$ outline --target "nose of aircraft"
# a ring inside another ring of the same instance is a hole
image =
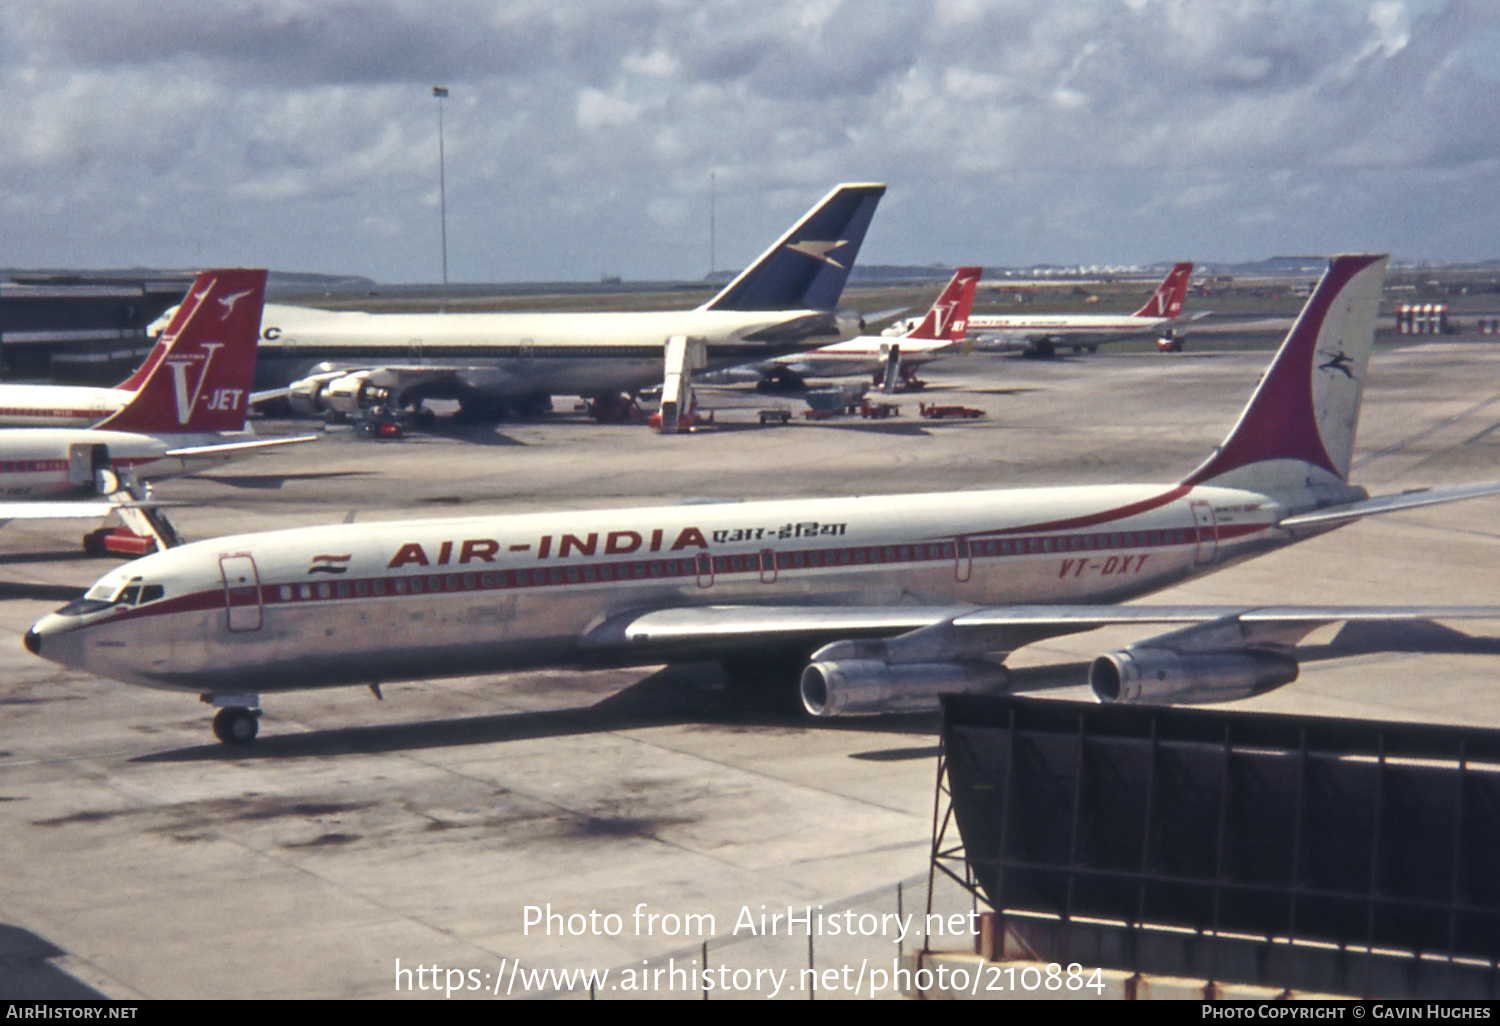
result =
[[[24,635],[23,642],[27,650],[34,655],[65,665],[75,665],[83,651],[76,629],[78,624],[75,618],[48,614],[34,624]]]

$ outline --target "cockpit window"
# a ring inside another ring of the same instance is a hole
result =
[[[140,605],[158,600],[164,596],[164,586],[152,584],[143,586],[139,599]]]
[[[141,577],[134,577],[126,581],[100,581],[83,596],[87,600],[110,604],[135,605],[141,589]]]
[[[85,594],[84,599],[103,602],[108,604],[121,589],[121,583],[117,581],[110,581],[106,580],[98,583]]]
[[[113,603],[106,599],[97,599],[84,597],[75,600],[57,611],[57,615],[68,616],[82,616],[112,607]]]

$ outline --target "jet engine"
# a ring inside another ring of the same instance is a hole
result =
[[[1130,648],[1101,656],[1092,661],[1088,682],[1101,703],[1196,704],[1230,701],[1266,692],[1296,680],[1299,670],[1297,661],[1289,655],[1266,651],[1229,651],[1186,654],[1160,648]]]
[[[325,374],[294,381],[288,387],[287,402],[294,414],[301,416],[313,416],[327,411],[325,392],[331,379]]]
[[[324,397],[326,407],[334,412],[349,415],[385,404],[389,398],[389,390],[371,383],[369,371],[359,371],[335,379],[328,383]]]
[[[938,708],[938,695],[948,693],[976,693],[1004,687],[1009,675],[1003,666],[985,662],[894,664],[872,659],[847,659],[835,661],[814,662],[803,670],[800,687],[803,705],[811,715],[821,717],[869,714],[930,711]]]
[[[292,383],[288,388],[287,400],[294,413],[301,415],[312,415],[333,412],[349,415],[386,404],[390,398],[389,389],[370,383],[370,371],[360,371],[345,374],[335,373],[317,374]]]

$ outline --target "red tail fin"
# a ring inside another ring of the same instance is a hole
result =
[[[1207,483],[1260,490],[1289,489],[1347,481],[1366,372],[1388,259],[1387,254],[1335,256],[1315,288],[1230,434],[1207,461],[1182,483],[1192,485]]]
[[[134,396],[124,407],[96,426],[103,429],[157,433],[196,433],[243,430],[252,383],[266,278],[265,270],[230,269],[203,272],[162,337],[161,354],[131,377],[142,377]]]
[[[137,391],[146,380],[159,362],[186,319],[203,297],[211,280],[212,272],[200,272],[160,335],[144,362],[126,380],[115,388],[122,391]]]
[[[907,334],[907,338],[930,340],[943,339],[952,341],[962,339],[966,333],[968,320],[982,268],[976,267],[960,267],[918,326]]]
[[[1134,316],[1158,318],[1167,317],[1177,317],[1180,313],[1194,263],[1188,262],[1180,262],[1175,265],[1152,296],[1142,308],[1135,312]]]

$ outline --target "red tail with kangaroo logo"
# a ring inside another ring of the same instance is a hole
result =
[[[1162,318],[1175,318],[1180,314],[1194,264],[1190,262],[1180,262],[1175,265],[1146,304],[1132,315],[1139,317]]]
[[[96,428],[159,434],[186,434],[243,431],[253,376],[266,279],[266,270],[228,269],[201,272],[163,338],[164,348],[154,365],[142,369],[147,371],[132,400]]]
[[[983,269],[978,267],[960,267],[918,326],[905,337],[914,339],[958,341],[964,339],[976,289]]]

